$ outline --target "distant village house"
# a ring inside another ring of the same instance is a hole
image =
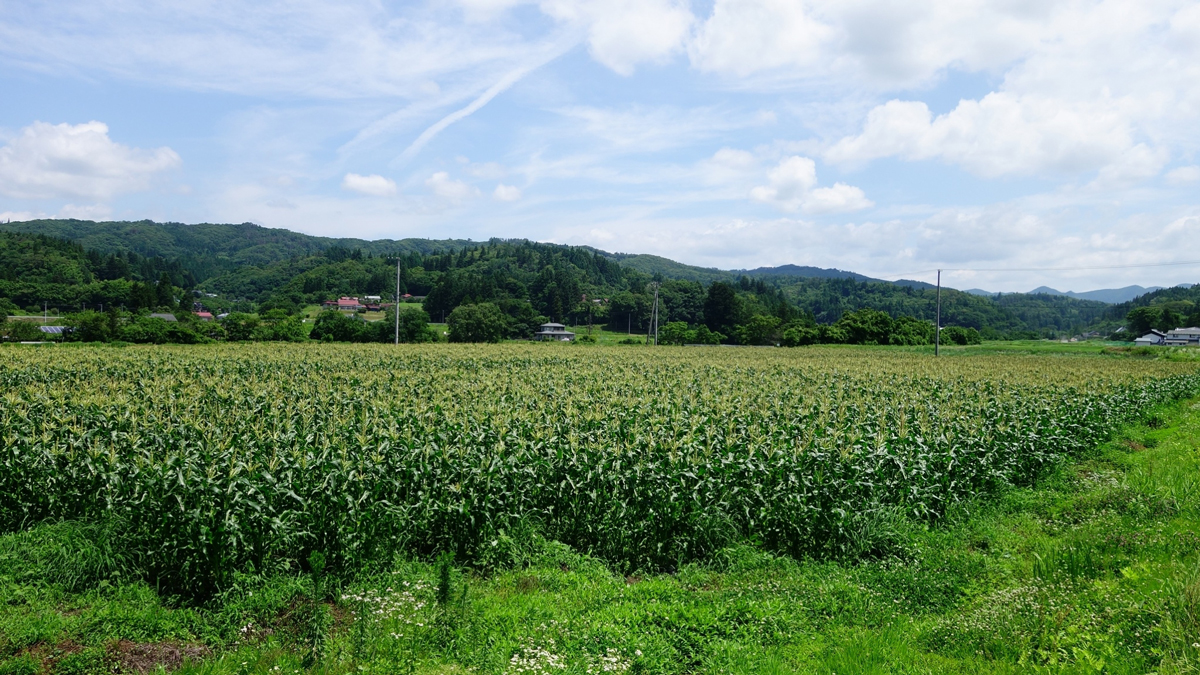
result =
[[[1169,346],[1200,346],[1200,327],[1190,327],[1188,328],[1179,328],[1168,331],[1165,335],[1163,340],[1163,344]]]
[[[328,300],[323,303],[323,307],[327,309],[334,309],[340,311],[347,311],[354,312],[366,309],[366,305],[360,302],[358,297],[347,297],[343,296],[335,300]]]
[[[1138,338],[1134,341],[1137,346],[1200,346],[1200,328],[1195,327],[1178,328],[1165,332],[1154,330]]]
[[[534,334],[534,339],[541,341],[549,340],[562,341],[573,341],[575,337],[575,333],[566,330],[564,324],[552,323],[541,324],[539,331]]]

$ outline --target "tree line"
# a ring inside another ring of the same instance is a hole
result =
[[[48,297],[65,310],[121,308],[132,316],[154,310],[185,312],[200,308],[219,314],[294,317],[313,305],[343,295],[381,295],[386,302],[394,300],[398,270],[401,296],[414,295],[430,321],[451,324],[450,316],[461,307],[495,307],[503,321],[491,321],[486,335],[500,339],[529,338],[543,322],[605,326],[610,330],[647,334],[658,293],[660,336],[666,331],[668,341],[688,340],[751,344],[805,344],[873,341],[878,344],[910,344],[925,339],[916,324],[932,325],[935,301],[932,289],[852,279],[736,276],[710,283],[666,278],[621,265],[617,257],[593,249],[514,240],[495,240],[436,248],[434,242],[392,250],[334,245],[285,258],[264,255],[266,262],[252,263],[254,246],[236,252],[247,262],[200,280],[181,259],[148,258],[132,252],[99,253],[63,239],[0,233],[0,261],[21,259],[0,282],[0,309],[33,312]],[[984,298],[943,290],[944,323],[985,339],[1047,337],[1078,326],[1094,308],[1082,301],[1038,296]],[[362,325],[343,325],[331,318],[320,320],[319,339],[384,340]],[[893,325],[883,332],[854,330],[857,313],[865,308],[886,315]],[[260,335],[279,322],[260,320]],[[28,252],[42,250],[43,263]],[[188,257],[202,257],[205,253],[187,250]]]

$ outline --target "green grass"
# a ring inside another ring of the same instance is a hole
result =
[[[515,563],[489,576],[436,563],[401,559],[343,586],[311,574],[239,575],[230,589],[202,606],[189,606],[131,578],[118,542],[100,527],[63,523],[0,537],[0,673],[69,673],[130,672],[155,659],[187,673],[503,673],[643,672],[648,673],[1193,673],[1200,666],[1200,400],[1170,405],[1035,488],[1010,490],[995,499],[958,508],[939,528],[899,523],[901,547],[889,558],[856,563],[797,561],[742,544],[671,574],[625,577],[563,545],[513,531],[496,542]]]

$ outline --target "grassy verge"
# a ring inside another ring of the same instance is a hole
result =
[[[1011,490],[994,500],[962,506],[937,528],[894,522],[895,556],[853,564],[777,558],[750,546],[728,549],[705,564],[687,566],[674,575],[617,577],[602,563],[535,536],[511,533],[494,543],[515,566],[485,574],[456,568],[453,564],[398,560],[349,584],[322,577],[319,558],[295,576],[240,576],[229,590],[203,607],[188,607],[125,575],[121,546],[101,527],[67,523],[0,537],[0,674],[150,672],[158,668],[188,673],[374,672],[673,673],[1200,673],[1200,401],[1171,405],[1036,488]]]

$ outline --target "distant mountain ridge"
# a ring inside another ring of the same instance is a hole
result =
[[[142,256],[194,260],[199,257],[206,257],[207,269],[199,277],[211,276],[243,264],[260,265],[324,252],[333,248],[358,249],[376,255],[389,255],[413,252],[427,254],[436,251],[453,251],[486,243],[467,240],[435,240],[414,238],[398,240],[371,240],[314,236],[279,228],[267,228],[252,223],[230,224],[190,224],[143,221],[100,222],[69,219],[44,219],[0,223],[0,231],[43,235],[69,240],[102,254],[132,252]]]
[[[1143,287],[1138,284],[1115,289],[1100,289],[1082,292],[1076,292],[1070,291],[1062,292],[1046,286],[1041,286],[1029,292],[1031,294],[1061,295],[1078,299],[1091,300],[1113,304],[1126,302],[1144,294],[1163,289],[1159,286]]]
[[[858,273],[831,268],[822,268],[810,266],[798,266],[791,263],[775,267],[763,267],[747,270],[731,270],[735,274],[741,274],[753,277],[786,276],[817,278],[828,278],[851,279],[859,281],[882,281]]]
[[[265,307],[306,305],[340,294],[381,294],[395,282],[390,256],[401,256],[406,267],[403,283],[413,295],[439,296],[432,309],[451,311],[455,305],[446,298],[540,298],[555,290],[558,304],[567,307],[583,293],[615,298],[629,292],[645,301],[645,283],[662,279],[665,296],[678,295],[688,282],[704,286],[720,281],[764,300],[757,311],[778,312],[777,302],[791,303],[821,323],[835,323],[844,313],[865,308],[932,321],[938,303],[933,284],[912,280],[884,281],[846,270],[796,265],[727,270],[689,265],[655,255],[605,252],[595,248],[495,238],[485,241],[412,239],[388,240],[319,237],[251,224],[199,224],[41,220],[0,224],[0,231],[41,234],[68,240],[100,256],[133,253],[180,268],[176,286],[218,293],[221,299]],[[942,319],[948,325],[975,327],[988,334],[1041,335],[1075,331],[1092,323],[1113,305],[1061,295],[989,294],[987,298],[943,287],[941,295]],[[34,305],[49,289],[29,287],[18,306]],[[64,306],[83,301],[63,290]],[[704,304],[698,299],[696,307],[676,308],[682,317]]]
[[[1143,295],[1165,289],[1158,286],[1144,287],[1137,285],[1133,285],[1114,289],[1099,289],[1082,292],[1068,291],[1064,292],[1047,286],[1041,286],[1026,293],[1028,295],[1035,295],[1039,294],[1066,297],[1082,300],[1087,300],[1101,302],[1108,304],[1119,304],[1127,302]],[[964,290],[963,292],[979,296],[995,296],[999,293],[976,288]],[[1186,288],[1191,285],[1182,283],[1180,286]]]

